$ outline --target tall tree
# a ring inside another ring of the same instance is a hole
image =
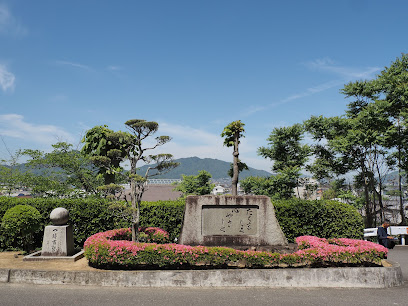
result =
[[[164,173],[178,166],[179,164],[173,161],[173,156],[169,154],[146,155],[146,152],[156,149],[156,148],[165,144],[172,139],[168,136],[159,136],[155,138],[155,143],[150,146],[144,147],[143,145],[146,139],[156,133],[159,127],[158,123],[156,122],[139,119],[132,119],[125,122],[131,136],[126,138],[126,156],[130,163],[131,168],[129,176],[130,180],[132,212],[132,241],[138,241],[138,231],[140,219],[140,207],[142,196],[146,187],[147,179],[152,176]],[[137,167],[140,162],[144,162],[146,164],[152,164],[152,166],[147,168],[146,172],[141,175],[137,173]],[[150,172],[155,169],[157,171]]]
[[[232,122],[225,127],[220,137],[225,137],[224,141],[224,145],[228,147],[233,147],[233,164],[232,187],[232,195],[238,195],[238,190],[239,171],[240,173],[239,164],[247,166],[239,160],[239,148],[240,138],[245,137],[243,136],[244,130],[244,124],[239,120]]]
[[[362,157],[366,172],[362,171],[356,177],[356,179],[361,178],[363,181],[365,190],[369,190],[372,195],[368,199],[366,194],[366,207],[372,204],[367,201],[372,201],[374,214],[379,213],[379,217],[381,224],[384,219],[383,193],[385,176],[390,170],[390,163],[388,162],[390,154],[387,143],[390,141],[389,134],[391,125],[387,113],[388,103],[379,99],[380,88],[378,80],[371,80],[369,81],[356,81],[345,85],[341,92],[348,98],[353,98],[352,102],[348,104],[348,108],[346,112],[346,116],[352,123],[352,130],[347,140],[349,143],[353,143],[363,153]],[[376,200],[378,199],[379,210],[376,207]]]
[[[269,158],[274,162],[272,170],[281,174],[293,181],[293,187],[297,187],[301,168],[305,166],[310,152],[309,146],[300,142],[303,140],[304,127],[300,124],[295,124],[295,125],[288,127],[275,128],[271,133],[267,140],[270,147],[260,147],[257,153],[265,158]]]
[[[364,188],[364,193],[366,202],[365,209],[366,224],[369,228],[374,225],[374,207],[372,204],[370,193],[373,189],[373,160],[372,155],[376,153],[368,126],[366,131],[362,129],[362,121],[356,118],[354,119],[343,117],[332,117],[326,118],[321,116],[319,117],[313,117],[304,123],[307,131],[309,132],[314,140],[318,142],[313,148],[316,156],[312,165],[308,168],[317,177],[326,171],[330,177],[341,175],[352,172],[357,172],[355,178],[360,185]],[[313,172],[317,169],[318,173]]]
[[[351,172],[358,172],[355,177],[356,183],[364,189],[366,226],[375,226],[376,218],[376,199],[378,199],[380,216],[382,221],[384,209],[382,198],[383,183],[385,176],[389,169],[388,162],[389,152],[386,147],[388,131],[390,126],[386,111],[387,103],[378,99],[378,84],[373,81],[359,81],[345,85],[341,92],[348,98],[353,98],[352,102],[348,104],[348,108],[345,115],[341,117],[312,117],[304,123],[305,128],[317,142],[313,147],[313,151],[316,157],[313,164],[307,168],[318,178],[324,174],[328,176],[345,174]]]
[[[402,174],[404,167],[404,159],[408,150],[408,144],[407,140],[408,134],[408,130],[406,124],[408,103],[408,54],[403,54],[392,63],[391,63],[390,67],[386,67],[377,78],[380,87],[381,93],[385,96],[385,100],[389,103],[388,113],[394,127],[394,132],[391,138],[392,144],[396,151],[395,156],[397,160],[399,180],[398,178],[399,191],[401,224],[406,224],[406,219],[403,205],[402,184]]]

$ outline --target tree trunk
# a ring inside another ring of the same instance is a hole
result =
[[[401,218],[401,225],[405,225],[406,223],[403,203],[402,186],[402,178],[401,171],[400,167],[398,171],[399,181],[399,197],[400,205],[399,210]]]
[[[373,220],[374,218],[373,223],[374,227],[377,227],[377,210],[376,195],[377,193],[374,186],[372,187],[373,189],[372,196],[373,202],[372,207],[373,205]],[[382,224],[381,222],[380,224]]]
[[[405,217],[403,203],[402,188],[402,184],[401,165],[401,149],[402,151],[401,144],[401,130],[399,118],[398,119],[398,167],[398,177],[399,195],[399,199],[400,205],[399,210],[401,218],[401,225],[405,225]]]
[[[136,189],[135,183],[133,177],[130,182],[131,196],[132,214],[132,222],[131,226],[132,234],[132,241],[135,242],[137,241],[138,235],[138,227],[139,220],[137,212],[136,199],[136,194],[135,187]]]
[[[364,188],[365,198],[366,204],[365,202],[366,223],[366,227],[368,228],[372,227],[373,224],[372,215],[370,204],[369,190],[368,185],[367,179],[368,178],[364,177],[365,182],[364,183]]]
[[[232,187],[232,195],[235,196],[238,194],[238,184],[239,170],[238,163],[239,157],[238,159],[239,153],[238,149],[239,133],[235,133],[234,139],[234,143],[233,162],[233,168]]]
[[[383,189],[382,182],[383,179],[381,173],[378,163],[376,163],[376,167],[378,179],[379,185],[379,190],[378,194],[380,210],[380,218],[381,224],[382,224],[385,218],[384,213],[384,208],[382,194]]]

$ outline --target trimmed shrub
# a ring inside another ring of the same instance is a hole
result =
[[[353,206],[335,201],[319,200],[321,201],[313,201],[294,199],[289,200],[273,201],[275,209],[276,216],[281,227],[289,242],[294,242],[296,237],[310,235],[325,238],[338,238],[343,237],[348,238],[361,239],[363,235],[364,224],[361,216]]]
[[[230,267],[239,268],[266,268],[302,266],[320,267],[331,266],[375,266],[381,264],[381,259],[387,255],[388,249],[380,245],[370,242],[351,239],[336,239],[328,240],[311,236],[305,236],[295,239],[299,246],[299,250],[292,254],[284,254],[255,251],[243,251],[222,247],[189,246],[173,244],[136,243],[126,240],[117,240],[126,237],[130,237],[130,229],[119,229],[96,234],[88,238],[84,244],[85,254],[91,266],[108,269],[126,269],[167,268],[175,269],[186,268],[226,268]]]
[[[2,232],[2,236],[4,240],[4,244],[10,247],[18,249],[22,249],[26,251],[30,251],[32,247],[33,235],[36,232],[40,229],[41,221],[41,215],[36,208],[28,205],[17,205],[7,210],[2,219],[1,228]]]

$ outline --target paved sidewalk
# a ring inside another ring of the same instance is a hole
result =
[[[400,264],[403,275],[405,282],[408,282],[408,245],[402,246],[397,245],[394,249],[390,250],[388,255],[388,259],[399,263]]]

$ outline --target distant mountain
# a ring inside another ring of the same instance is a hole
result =
[[[155,178],[182,179],[182,174],[187,175],[197,175],[200,170],[205,170],[211,174],[213,179],[229,178],[228,172],[231,163],[215,159],[207,158],[202,159],[197,157],[190,157],[188,158],[182,158],[174,161],[181,163],[180,165],[167,173],[159,176],[155,176],[151,178]],[[244,170],[239,174],[239,178],[243,179],[249,176],[255,176],[268,177],[272,175],[271,173],[263,170],[259,170],[249,167],[249,170]],[[37,175],[43,175],[48,176],[47,170],[46,168],[40,169],[30,169],[25,163],[15,166],[22,172],[29,171]],[[138,173],[144,175],[148,166],[147,165],[140,167]],[[54,169],[58,171],[58,168]]]
[[[231,163],[215,159],[207,158],[202,159],[197,157],[191,157],[187,158],[183,158],[175,160],[175,161],[180,163],[180,165],[174,169],[165,174],[158,176],[152,178],[182,179],[182,174],[187,175],[197,175],[200,170],[205,170],[211,174],[213,179],[220,179],[228,177],[228,171],[230,168],[230,164]],[[239,175],[240,180],[249,176],[258,176],[267,177],[273,175],[268,172],[263,170],[259,170],[249,167],[249,170],[243,170]],[[141,167],[137,173],[144,174],[147,169],[147,165]]]
[[[385,180],[385,184],[398,186],[398,171],[394,171],[389,173],[385,176],[384,182]],[[406,176],[403,172],[402,174],[402,184],[405,184],[406,180]]]

